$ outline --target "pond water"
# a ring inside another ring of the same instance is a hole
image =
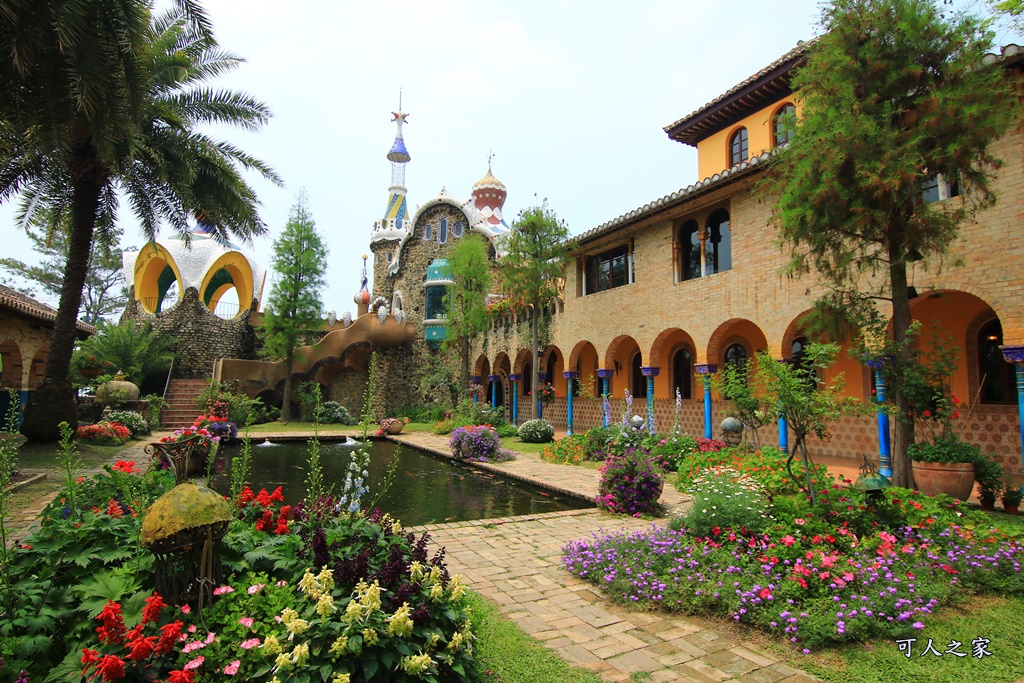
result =
[[[541,489],[433,456],[404,445],[398,452],[398,464],[393,484],[381,500],[379,507],[401,521],[405,526],[504,517],[592,507],[588,502]],[[281,485],[287,504],[294,504],[303,498],[308,468],[308,448],[305,442],[266,443],[252,446],[250,485],[256,492],[265,487],[269,492]],[[350,450],[339,444],[321,442],[321,460],[325,484],[341,491],[350,458]],[[369,465],[370,499],[374,496],[385,477],[389,462],[396,452],[396,445],[389,441],[373,441]],[[230,488],[230,460],[240,451],[240,445],[222,447],[218,459],[225,457],[222,473],[213,480],[218,491],[228,492]]]

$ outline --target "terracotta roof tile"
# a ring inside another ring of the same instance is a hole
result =
[[[5,308],[30,318],[50,323],[55,322],[57,310],[9,287],[0,285],[0,308]],[[79,335],[91,335],[97,331],[95,327],[77,320],[76,327]]]

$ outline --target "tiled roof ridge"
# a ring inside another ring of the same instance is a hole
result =
[[[782,149],[784,145],[763,153],[737,165],[646,204],[567,240],[566,244],[570,246],[592,239],[613,229],[638,220],[651,213],[666,210],[702,192],[706,192],[730,181],[734,181],[759,169]]]
[[[34,299],[14,289],[4,285],[0,285],[0,306],[37,319],[49,322],[55,321],[57,314],[57,310],[50,306]],[[80,321],[76,321],[76,329],[81,333],[93,334],[97,331],[96,327]]]

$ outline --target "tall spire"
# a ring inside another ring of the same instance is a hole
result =
[[[392,112],[393,117],[392,122],[396,124],[396,136],[392,146],[386,156],[391,163],[392,173],[387,208],[383,219],[375,223],[371,242],[389,239],[401,239],[403,231],[407,231],[407,208],[405,180],[405,168],[411,157],[406,148],[403,136],[403,127],[407,122],[407,114],[401,111],[401,97],[400,95],[399,111]]]

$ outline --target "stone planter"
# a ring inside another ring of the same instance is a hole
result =
[[[970,496],[974,486],[974,463],[935,463],[914,461],[912,465],[914,478],[918,490],[928,495],[946,494],[963,501],[967,500]]]
[[[403,421],[397,420],[390,423],[385,430],[388,434],[392,435],[396,435],[402,432],[405,425]]]

